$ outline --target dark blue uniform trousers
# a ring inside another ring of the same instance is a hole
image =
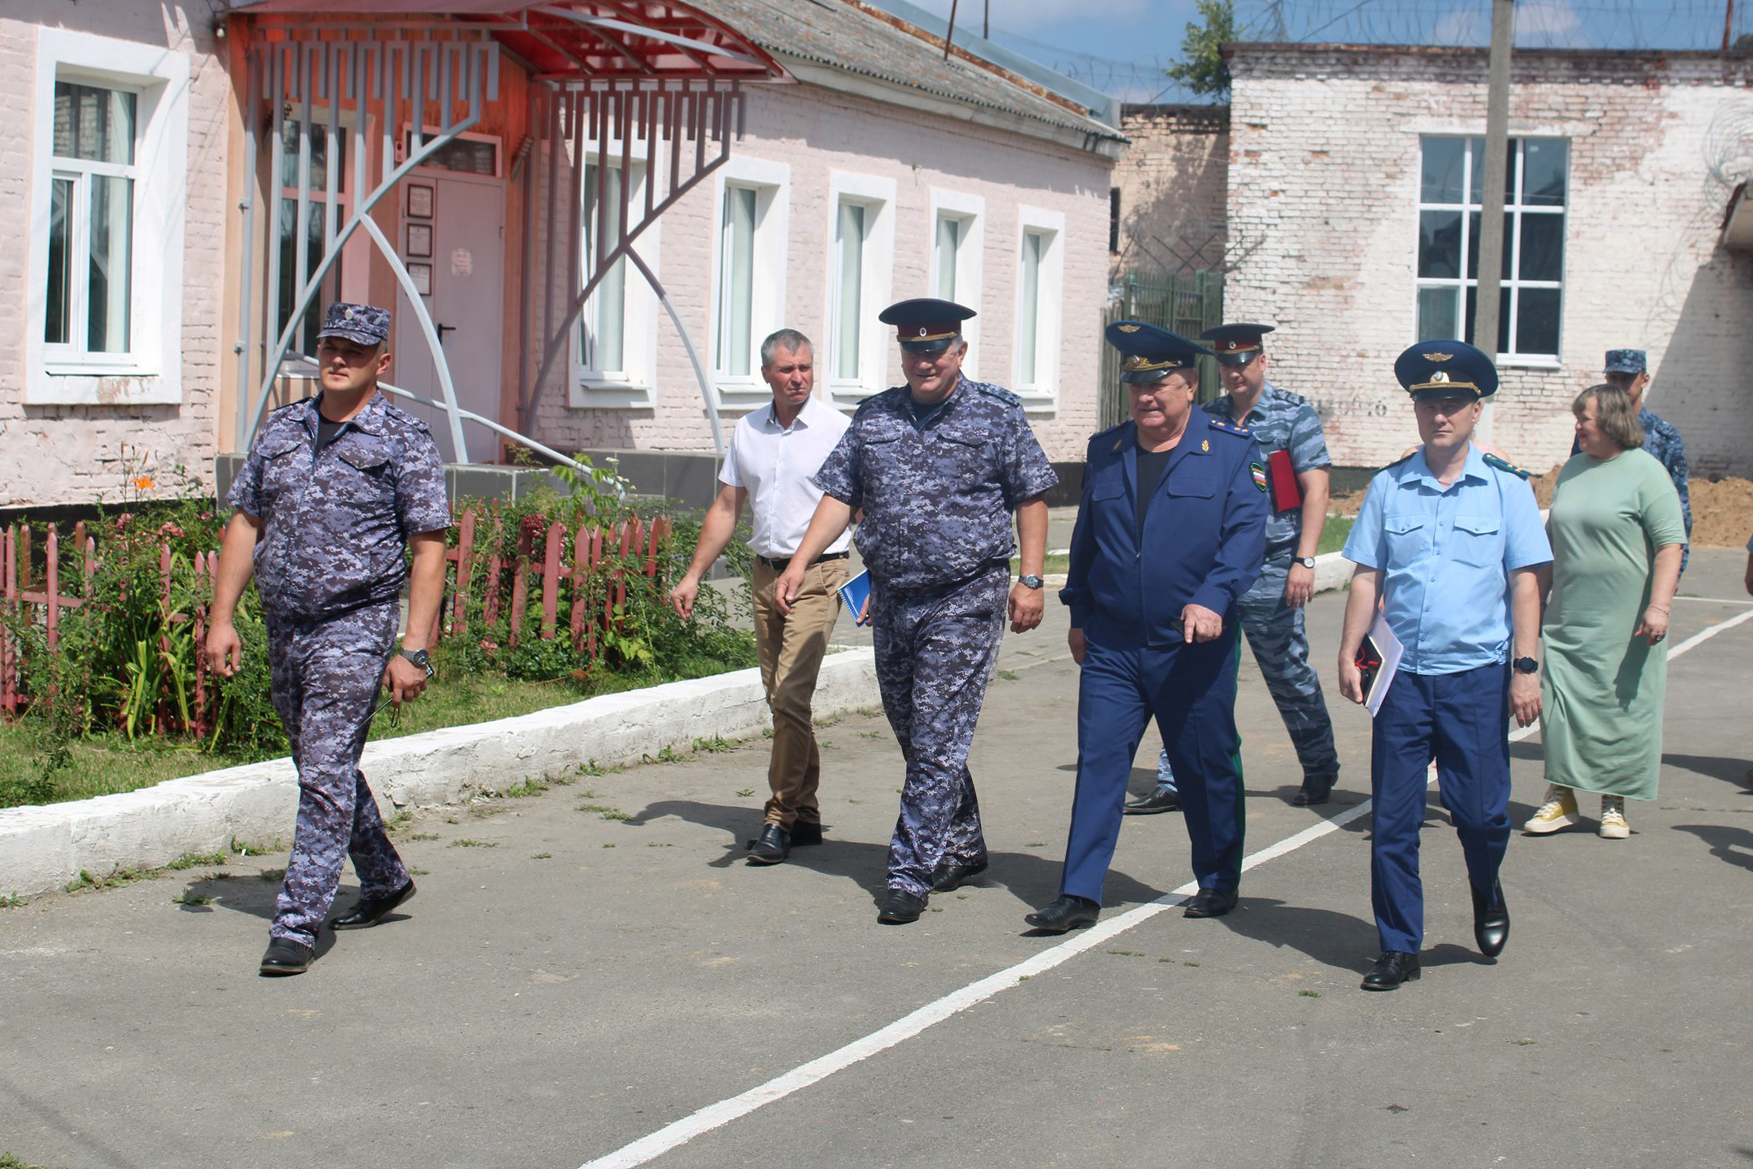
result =
[[[382,897],[400,888],[410,877],[385,831],[374,796],[358,766],[397,626],[397,606],[393,601],[314,623],[270,621],[268,632],[273,701],[288,735],[299,779],[300,795],[294,841],[269,935],[312,946],[336,895],[344,859],[351,855],[363,897]]]
[[[1078,775],[1061,892],[1101,902],[1104,880],[1115,849],[1129,777],[1138,746],[1151,718],[1155,717],[1179,785],[1195,877],[1200,887],[1227,890],[1238,887],[1243,846],[1244,800],[1234,709],[1237,671],[1236,623],[1232,612],[1219,639],[1194,645],[1180,644],[1148,648],[1088,643],[1080,677]]]
[[[1508,722],[1509,669],[1501,663],[1453,673],[1424,675],[1402,672],[1394,676],[1373,726],[1372,759],[1373,828],[1371,853],[1372,899],[1382,949],[1418,953],[1422,942],[1424,901],[1419,871],[1420,832],[1425,816],[1428,767],[1434,755],[1440,778],[1439,797],[1450,815],[1463,849],[1471,885],[1488,892],[1496,881],[1510,832]]]
[[[1008,563],[1000,562],[971,581],[941,589],[896,594],[877,587],[872,596],[873,643],[877,676],[884,708],[906,760],[906,777],[888,861],[887,887],[919,897],[929,896],[933,869],[942,859],[969,864],[988,859],[974,786],[966,761],[1003,634],[1010,580]]]

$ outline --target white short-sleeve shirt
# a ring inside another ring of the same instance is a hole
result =
[[[844,415],[813,397],[807,401],[789,428],[779,426],[771,403],[737,422],[718,481],[747,490],[751,505],[753,534],[749,544],[755,554],[772,559],[790,558],[800,544],[823,493],[810,480],[850,426]],[[850,546],[850,527],[826,549],[826,553],[844,552]]]

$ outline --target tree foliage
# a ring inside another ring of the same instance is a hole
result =
[[[1230,73],[1220,51],[1222,44],[1235,41],[1235,20],[1232,0],[1198,0],[1198,9],[1203,22],[1190,22],[1186,25],[1182,43],[1183,60],[1166,69],[1167,76],[1194,92],[1222,100],[1227,99],[1231,82]]]

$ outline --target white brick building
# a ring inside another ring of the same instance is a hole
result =
[[[1753,61],[1715,53],[1516,52],[1508,129],[1513,140],[1507,268],[1503,385],[1491,410],[1492,440],[1528,467],[1542,471],[1568,454],[1574,393],[1599,381],[1606,348],[1645,348],[1651,360],[1650,406],[1682,430],[1695,474],[1753,474],[1753,415],[1747,397],[1753,354],[1753,256],[1720,243],[1730,197],[1753,170]],[[1463,183],[1479,164],[1462,143],[1485,133],[1485,53],[1465,48],[1233,45],[1228,229],[1235,269],[1226,282],[1226,318],[1276,322],[1271,344],[1274,379],[1318,402],[1335,460],[1342,465],[1380,465],[1416,441],[1413,420],[1390,368],[1395,355],[1419,337],[1458,335],[1463,241]]]

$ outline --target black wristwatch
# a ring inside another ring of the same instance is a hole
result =
[[[1315,557],[1296,557],[1295,563],[1306,568],[1313,569],[1317,566]]]
[[[1038,575],[1029,574],[1020,576],[1018,582],[1025,587],[1031,589],[1038,590],[1044,588],[1044,581],[1042,577]]]
[[[400,655],[426,671],[428,677],[433,676],[434,670],[431,664],[428,651],[423,649],[415,650],[399,649]]]
[[[1538,673],[1540,663],[1532,656],[1515,658],[1512,662],[1513,669],[1518,673],[1530,675]]]

